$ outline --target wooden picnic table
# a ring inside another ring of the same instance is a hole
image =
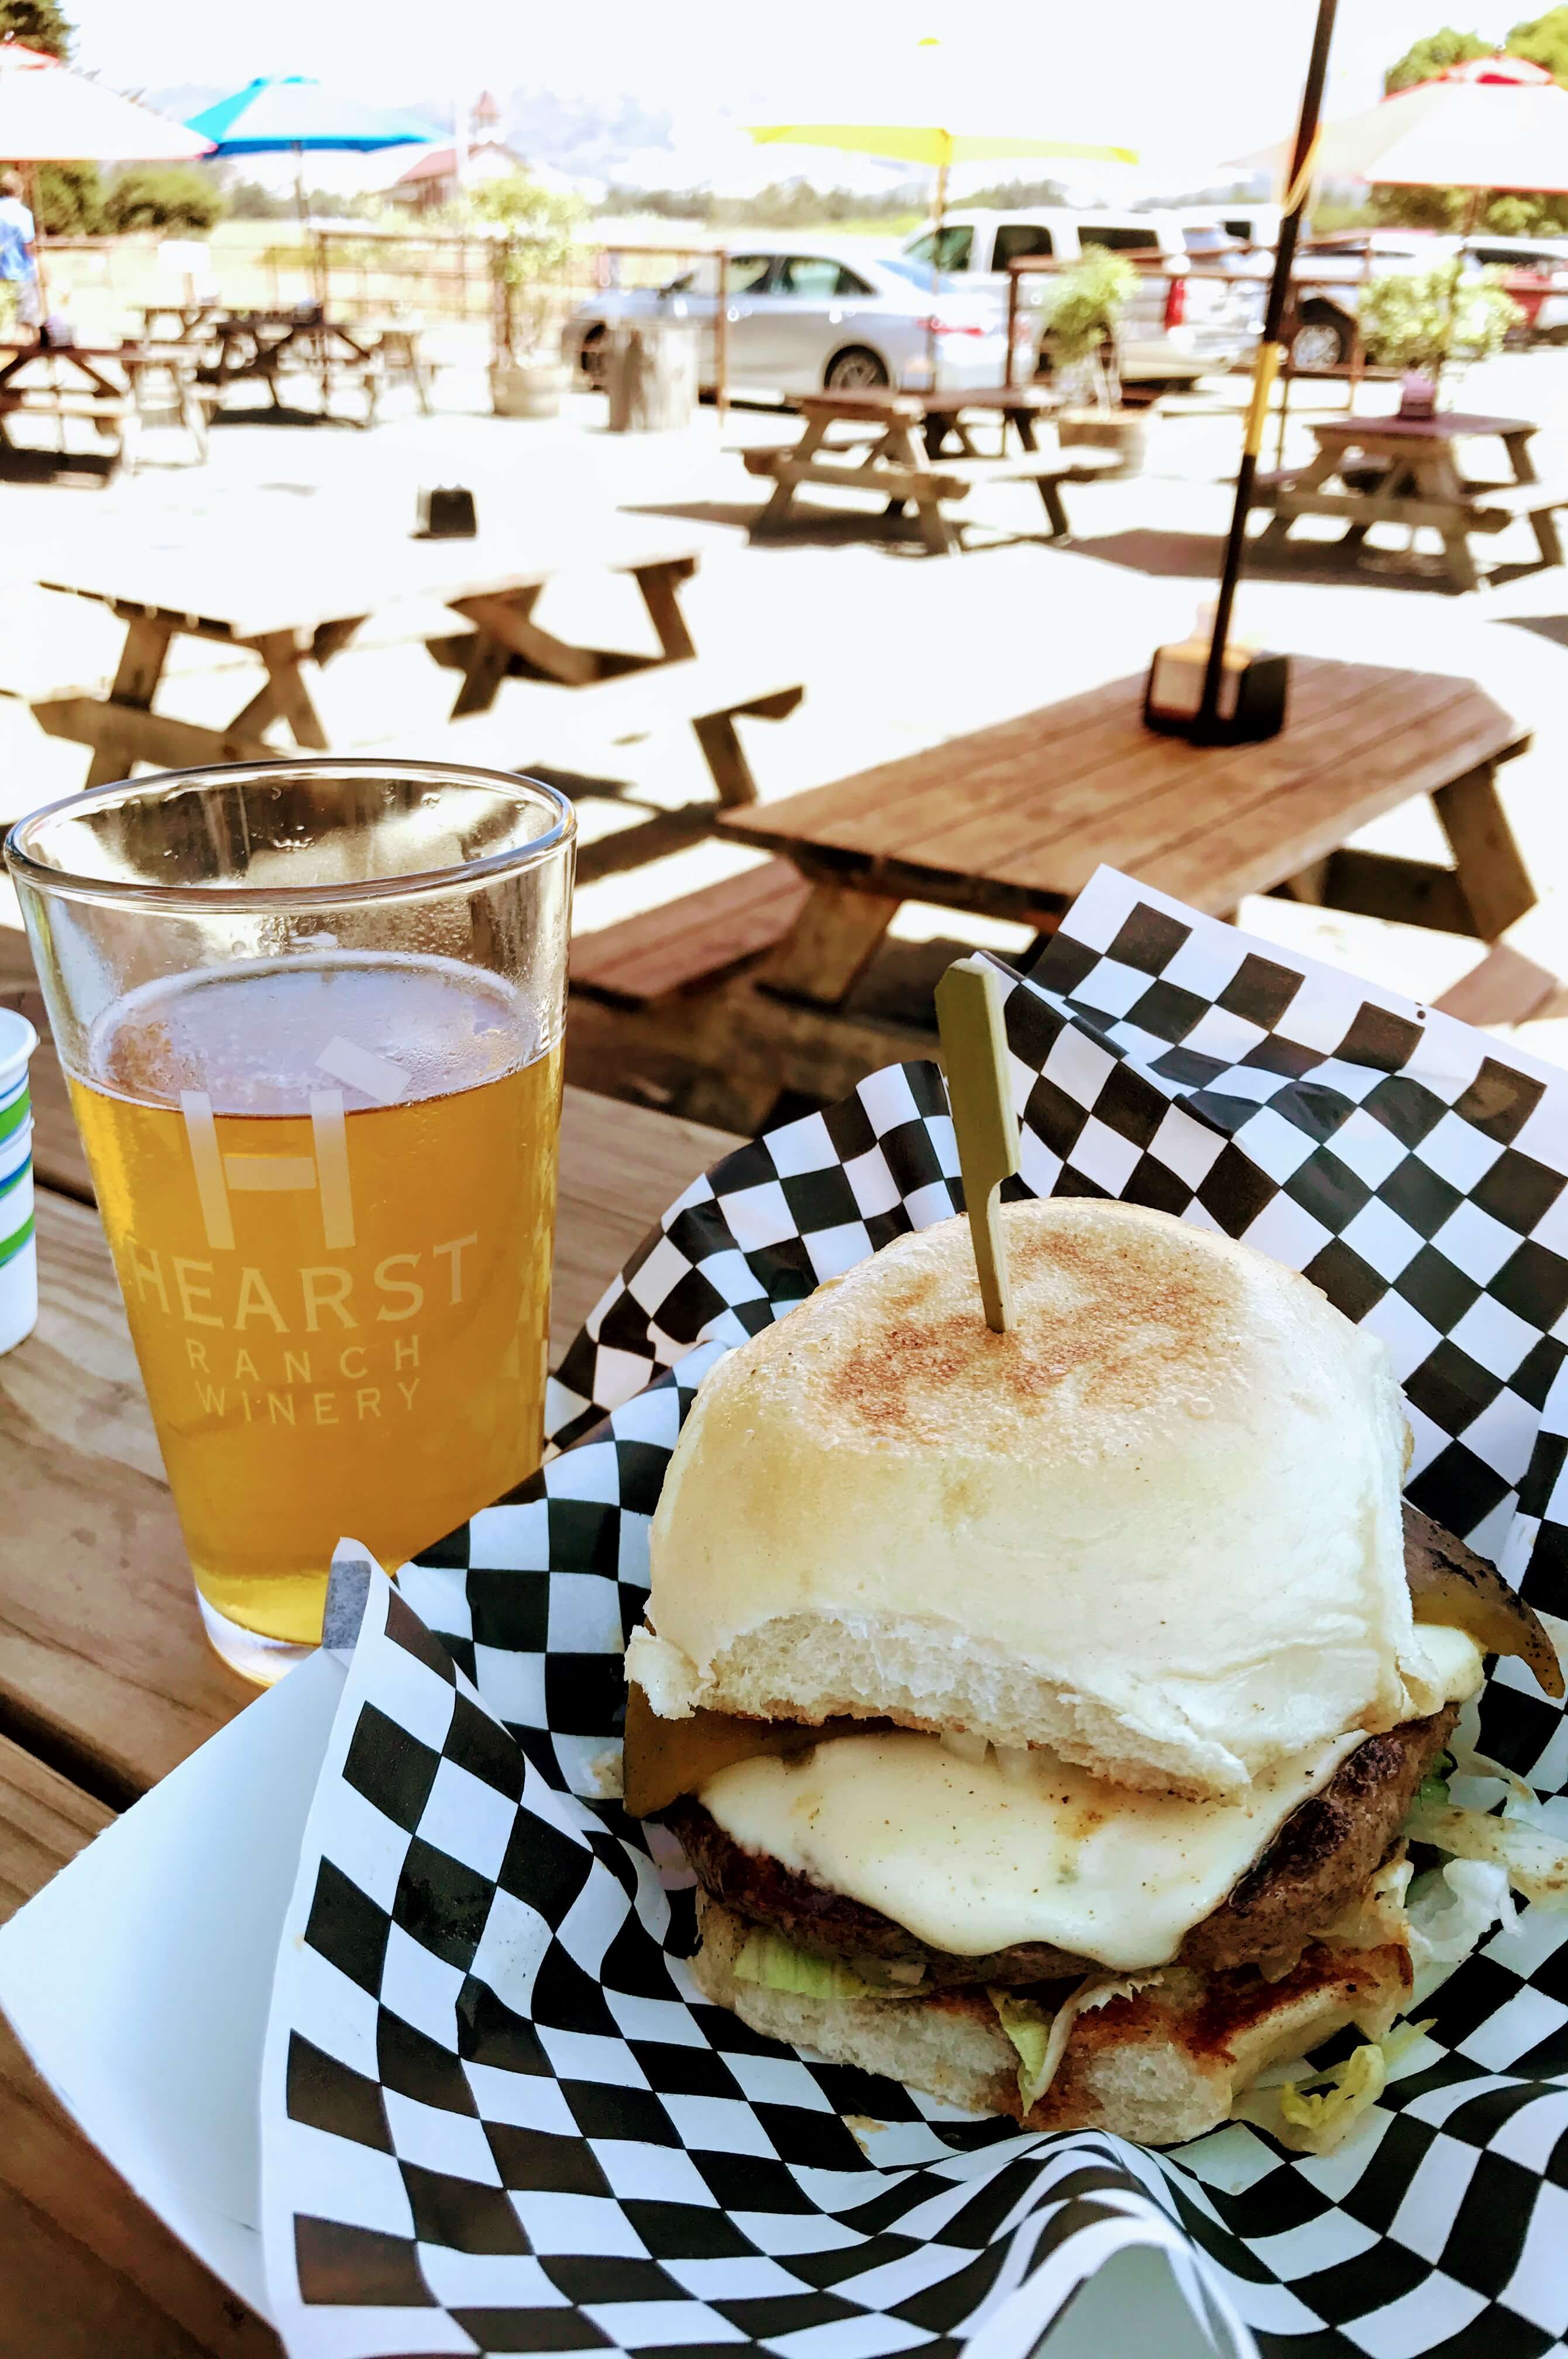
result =
[[[321,417],[329,416],[332,390],[341,382],[357,388],[365,405],[361,423],[367,428],[376,422],[380,392],[389,370],[407,375],[415,387],[422,415],[430,415],[430,371],[419,356],[418,330],[406,322],[350,322],[310,303],[284,309],[219,311],[201,331],[211,350],[200,368],[201,381],[223,392],[233,385],[259,382],[267,385],[274,410],[284,407],[280,381],[289,375],[308,375],[318,386]]]
[[[128,341],[115,345],[57,344],[30,340],[0,340],[0,451],[16,451],[5,426],[8,417],[29,416],[53,419],[60,430],[60,457],[66,459],[63,429],[68,419],[90,423],[109,446],[103,473],[106,482],[123,466],[135,467],[141,424],[157,415],[173,419],[191,434],[200,461],[208,455],[207,411],[198,389],[195,355],[182,345]]]
[[[1563,556],[1553,511],[1568,504],[1568,484],[1541,482],[1530,450],[1538,429],[1528,419],[1451,411],[1428,418],[1343,418],[1309,421],[1319,449],[1305,468],[1278,470],[1257,478],[1255,506],[1274,511],[1258,546],[1282,547],[1302,516],[1341,516],[1346,527],[1335,545],[1344,553],[1358,552],[1374,523],[1434,528],[1443,540],[1446,570],[1454,589],[1470,591],[1480,586],[1469,536],[1497,532],[1522,516],[1530,519],[1543,566],[1560,565]],[[1476,482],[1463,471],[1458,446],[1481,439],[1502,442],[1510,470],[1509,481]]]
[[[430,641],[431,655],[463,670],[452,719],[488,712],[509,669],[524,664],[551,682],[590,691],[601,681],[618,712],[626,704],[626,673],[681,664],[681,690],[723,797],[755,791],[724,711],[773,710],[768,699],[800,701],[800,690],[768,676],[723,689],[702,669],[679,602],[680,586],[696,571],[699,555],[691,544],[613,532],[520,562],[511,540],[419,541],[413,538],[265,558],[253,551],[182,545],[73,556],[69,566],[41,576],[41,586],[105,603],[126,626],[124,646],[110,692],[54,695],[32,706],[45,731],[93,747],[87,787],[125,777],[137,760],[172,768],[281,756],[262,733],[281,720],[299,747],[326,751],[330,741],[310,693],[310,670],[339,657],[371,614],[409,598],[439,599],[471,626],[460,636]],[[597,569],[632,576],[658,637],[661,655],[651,665],[562,640],[534,620],[534,610],[550,583],[566,571]],[[257,658],[266,677],[225,728],[195,723],[152,709],[172,642],[183,634],[243,650]]]
[[[1141,677],[1124,679],[820,788],[719,815],[720,833],[779,858],[692,897],[680,926],[669,909],[665,966],[648,979],[647,949],[627,925],[586,939],[572,980],[586,994],[577,1039],[613,1070],[635,1057],[655,1068],[675,1101],[741,1127],[763,1121],[781,1092],[833,1098],[890,1056],[929,1053],[929,1042],[867,1012],[855,990],[904,900],[1025,923],[1048,936],[1102,862],[1214,915],[1230,916],[1246,895],[1270,894],[1497,941],[1538,897],[1497,796],[1496,768],[1529,746],[1530,734],[1477,685],[1464,678],[1295,657],[1285,731],[1261,745],[1198,747],[1143,727]],[[1415,799],[1429,799],[1454,856],[1453,867],[1362,849],[1350,839],[1381,814]],[[1486,979],[1486,1021],[1505,1019],[1490,982],[1553,984],[1505,946]]]
[[[17,1545],[0,1555],[0,1918],[9,1914],[100,1829],[244,1706],[253,1694],[207,1647],[103,1234],[53,1051],[46,1046],[34,1063],[41,1314],[37,1333],[0,1362],[0,1493]],[[17,2359],[278,2359],[277,2339],[160,2226],[63,2117],[0,2021],[0,2351]],[[654,1221],[697,1173],[737,1142],[726,1135],[568,1088],[563,1116],[551,1336],[558,1353]],[[42,1017],[23,936],[0,927],[0,1004],[23,1005],[36,1025]]]
[[[1090,450],[1040,449],[1036,429],[1040,418],[1060,405],[1049,387],[1031,385],[953,392],[851,392],[802,396],[798,404],[807,423],[796,443],[746,449],[742,455],[747,473],[770,479],[775,486],[753,529],[768,533],[789,520],[798,489],[807,482],[886,496],[885,515],[895,517],[912,506],[928,549],[938,555],[963,548],[957,523],[946,514],[947,504],[964,500],[977,484],[1031,480],[1039,489],[1053,538],[1066,537],[1071,529],[1060,491],[1063,481],[1086,479],[1118,463],[1115,454]],[[971,437],[970,423],[983,417],[1000,420],[1002,447],[995,456],[980,456]],[[851,441],[829,439],[838,426],[853,429]],[[948,439],[959,440],[961,456],[943,456]],[[1014,453],[1006,449],[1009,429],[1019,446]]]

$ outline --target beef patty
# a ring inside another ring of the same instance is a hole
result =
[[[1322,1791],[1300,1804],[1223,1904],[1186,1936],[1177,1962],[1208,1971],[1222,1971],[1261,1961],[1293,1961],[1309,1940],[1355,1901],[1387,1853],[1422,1781],[1454,1726],[1458,1707],[1368,1738],[1345,1759]],[[801,1948],[832,1956],[924,1967],[930,1984],[1014,1985],[1080,1977],[1096,1963],[1046,1943],[1024,1943],[975,1958],[932,1949],[884,1914],[735,1843],[697,1799],[687,1797],[666,1814],[704,1889],[734,1912],[780,1932]]]

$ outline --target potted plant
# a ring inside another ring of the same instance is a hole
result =
[[[1119,473],[1137,473],[1143,463],[1147,440],[1146,419],[1122,411],[1118,357],[1121,323],[1138,285],[1138,271],[1122,255],[1105,249],[1093,249],[1058,280],[1047,304],[1042,352],[1067,402],[1058,420],[1061,443],[1116,449],[1123,454]]]
[[[561,280],[572,255],[583,206],[574,195],[548,189],[521,173],[485,183],[469,200],[473,214],[504,232],[492,247],[491,266],[495,292],[495,352],[489,371],[493,408],[501,417],[552,418],[558,414],[572,375],[561,358]]]
[[[1372,280],[1362,294],[1357,319],[1367,354],[1375,363],[1406,372],[1401,408],[1406,414],[1430,414],[1437,405],[1440,382],[1444,369],[1491,357],[1500,351],[1508,332],[1524,315],[1504,288],[1504,272],[1466,273],[1462,255],[1458,255],[1425,274],[1393,274]]]

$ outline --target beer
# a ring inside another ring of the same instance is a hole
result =
[[[393,1569],[531,1473],[540,1458],[561,1064],[512,985],[495,974],[437,958],[337,952],[316,961],[242,962],[158,981],[130,993],[96,1023],[72,1094],[176,1504],[201,1594],[216,1614],[265,1638],[315,1643],[333,1543],[349,1535]]]

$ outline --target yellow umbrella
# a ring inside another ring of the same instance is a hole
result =
[[[1095,138],[1049,136],[1036,127],[1011,132],[996,127],[1018,102],[1007,92],[1005,60],[964,54],[934,38],[925,38],[864,75],[855,119],[777,123],[746,126],[757,143],[822,147],[926,166],[935,169],[933,280],[947,200],[948,174],[953,164],[1021,158],[1137,164],[1138,150]],[[1028,104],[1018,108],[1020,115],[1033,113]]]

